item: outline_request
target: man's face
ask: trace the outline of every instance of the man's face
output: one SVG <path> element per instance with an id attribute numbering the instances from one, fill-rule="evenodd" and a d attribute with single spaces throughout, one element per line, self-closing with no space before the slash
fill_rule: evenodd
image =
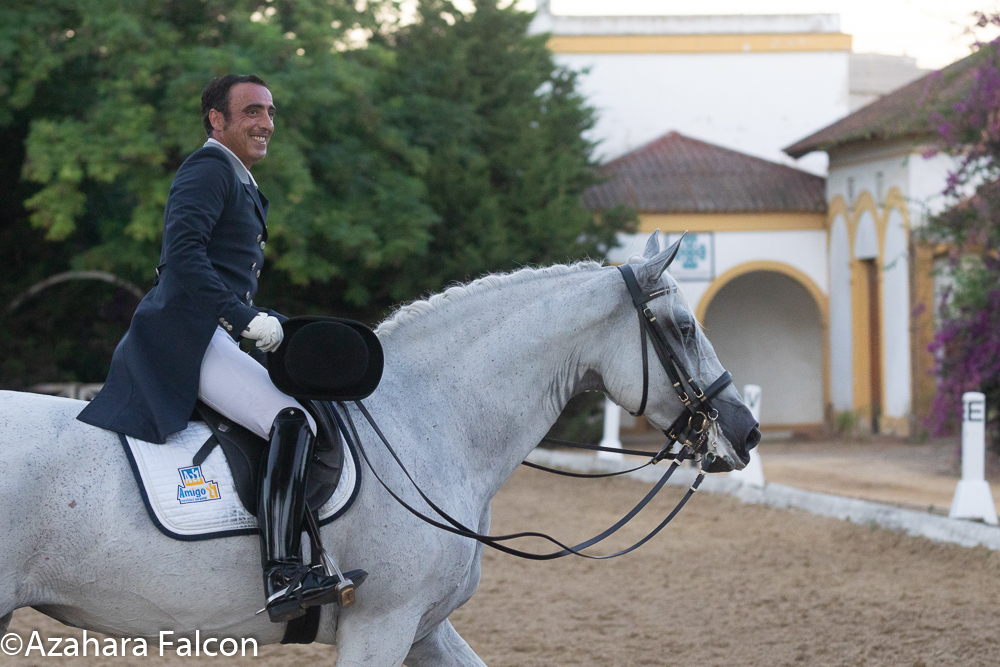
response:
<path id="1" fill-rule="evenodd" d="M 240 83 L 230 88 L 229 103 L 229 119 L 227 123 L 222 113 L 214 109 L 209 111 L 209 119 L 213 128 L 212 137 L 230 149 L 248 169 L 255 163 L 265 157 L 269 140 L 274 131 L 273 119 L 275 111 L 270 91 L 263 86 L 251 83 Z"/>

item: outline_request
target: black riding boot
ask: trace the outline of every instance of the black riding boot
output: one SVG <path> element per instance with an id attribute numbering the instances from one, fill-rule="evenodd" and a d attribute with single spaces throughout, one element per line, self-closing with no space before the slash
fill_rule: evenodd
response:
<path id="1" fill-rule="evenodd" d="M 272 622 L 285 622 L 303 615 L 307 607 L 334 602 L 337 597 L 336 588 L 339 580 L 311 569 L 302 563 L 301 543 L 305 506 L 305 486 L 307 466 L 311 456 L 315 439 L 309 428 L 306 416 L 301 409 L 287 408 L 278 414 L 272 427 L 266 465 L 260 483 L 259 514 L 266 609 Z"/>

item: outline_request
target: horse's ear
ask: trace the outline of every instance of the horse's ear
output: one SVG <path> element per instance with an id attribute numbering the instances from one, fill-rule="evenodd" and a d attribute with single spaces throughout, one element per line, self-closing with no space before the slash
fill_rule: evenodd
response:
<path id="1" fill-rule="evenodd" d="M 659 229 L 657 229 L 648 239 L 643 252 L 644 259 L 649 260 L 656 256 L 660 252 L 659 239 Z"/>
<path id="2" fill-rule="evenodd" d="M 685 231 L 677 241 L 668 248 L 662 252 L 658 253 L 641 266 L 640 284 L 651 285 L 656 283 L 662 274 L 672 262 L 675 258 L 678 252 L 680 244 L 686 233 Z"/>

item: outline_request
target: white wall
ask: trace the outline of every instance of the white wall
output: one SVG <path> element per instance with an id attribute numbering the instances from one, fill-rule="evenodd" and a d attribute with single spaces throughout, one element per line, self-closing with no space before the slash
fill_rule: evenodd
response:
<path id="1" fill-rule="evenodd" d="M 850 249 L 848 232 L 844 218 L 838 215 L 833 222 L 830 235 L 830 327 L 829 331 L 831 375 L 831 399 L 835 412 L 850 411 L 854 409 L 853 390 L 853 341 L 851 295 Z"/>
<path id="2" fill-rule="evenodd" d="M 891 417 L 904 417 L 909 414 L 911 403 L 910 314 L 908 255 L 907 236 L 902 216 L 896 208 L 889 213 L 884 253 L 883 296 L 883 331 L 885 394 L 884 415 Z"/>
<path id="3" fill-rule="evenodd" d="M 899 188 L 904 197 L 911 197 L 910 168 L 914 160 L 918 161 L 923 159 L 919 155 L 911 156 L 906 147 L 895 150 L 889 148 L 885 152 L 898 154 L 884 157 L 869 157 L 862 162 L 863 157 L 847 159 L 836 156 L 831 160 L 826 185 L 828 203 L 838 196 L 842 197 L 847 205 L 851 206 L 862 192 L 868 191 L 879 205 L 892 187 Z"/>
<path id="4" fill-rule="evenodd" d="M 697 53 L 644 53 L 556 54 L 556 62 L 577 71 L 591 70 L 580 77 L 581 89 L 599 112 L 599 121 L 591 136 L 602 142 L 598 150 L 603 160 L 614 158 L 672 130 L 764 158 L 785 163 L 794 163 L 781 149 L 844 116 L 849 112 L 849 53 L 845 51 L 813 52 L 751 52 L 749 42 L 743 52 Z M 549 32 L 556 36 L 665 35 L 841 34 L 838 14 L 771 14 L 631 16 L 571 16 L 550 14 L 548 2 L 540 2 L 531 33 Z M 826 173 L 826 153 L 815 153 L 802 158 L 797 165 L 816 173 Z"/>
<path id="5" fill-rule="evenodd" d="M 921 223 L 924 214 L 934 214 L 939 212 L 943 209 L 946 202 L 942 194 L 947 178 L 948 173 L 956 168 L 958 163 L 957 158 L 943 154 L 939 154 L 929 158 L 925 158 L 916 155 L 912 156 L 909 164 L 908 195 L 919 207 L 911 207 L 911 225 L 916 225 Z M 971 195 L 973 187 L 963 189 Z"/>
<path id="6" fill-rule="evenodd" d="M 780 150 L 848 113 L 848 52 L 816 52 L 804 53 L 639 54 L 556 54 L 557 62 L 577 71 L 590 68 L 580 79 L 580 89 L 600 115 L 592 136 L 602 142 L 597 150 L 604 160 L 619 156 L 673 130 L 689 136 L 777 162 L 796 164 Z M 797 166 L 824 174 L 827 158 L 822 152 L 804 157 Z"/>
<path id="7" fill-rule="evenodd" d="M 945 186 L 948 172 L 957 166 L 956 159 L 948 155 L 940 154 L 927 158 L 907 145 L 881 147 L 855 155 L 836 156 L 831 160 L 827 180 L 827 201 L 831 201 L 839 194 L 849 207 L 863 191 L 868 191 L 880 206 L 885 196 L 893 187 L 898 188 L 907 200 L 911 225 L 919 225 L 925 212 L 939 212 L 944 202 L 941 194 Z"/>
<path id="8" fill-rule="evenodd" d="M 723 287 L 712 300 L 705 317 L 705 331 L 723 365 L 733 374 L 735 386 L 740 387 L 748 383 L 761 385 L 763 393 L 761 422 L 765 425 L 815 423 L 823 422 L 822 326 L 818 307 L 809 293 L 797 282 L 782 274 L 762 270 L 739 276 Z"/>

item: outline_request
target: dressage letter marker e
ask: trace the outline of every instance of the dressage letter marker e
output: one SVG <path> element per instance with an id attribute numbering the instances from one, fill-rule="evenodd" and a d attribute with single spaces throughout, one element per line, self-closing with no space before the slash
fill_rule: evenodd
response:
<path id="1" fill-rule="evenodd" d="M 998 518 L 990 488 L 985 478 L 985 395 L 979 392 L 968 392 L 963 395 L 962 449 L 962 479 L 958 482 L 949 515 L 952 518 L 981 520 L 990 525 L 998 525 Z"/>

